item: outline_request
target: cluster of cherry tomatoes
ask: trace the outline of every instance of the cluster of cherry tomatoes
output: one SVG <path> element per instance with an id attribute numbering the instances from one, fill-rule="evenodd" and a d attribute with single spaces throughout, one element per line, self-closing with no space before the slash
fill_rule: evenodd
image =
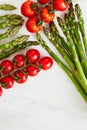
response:
<path id="1" fill-rule="evenodd" d="M 17 54 L 12 60 L 7 60 L 9 59 L 3 60 L 0 64 L 0 96 L 2 95 L 3 91 L 2 87 L 3 88 L 8 89 L 13 87 L 14 83 L 15 80 L 18 83 L 22 83 L 26 82 L 26 81 L 28 78 L 28 76 L 35 76 L 39 73 L 41 69 L 46 70 L 50 69 L 52 67 L 53 63 L 53 61 L 51 57 L 47 56 L 42 57 L 40 56 L 40 52 L 36 49 L 29 49 L 26 53 L 26 55 L 21 54 Z"/>
<path id="2" fill-rule="evenodd" d="M 28 17 L 28 19 L 26 23 L 26 27 L 29 32 L 35 33 L 41 30 L 42 29 L 42 25 L 44 21 L 45 22 L 49 23 L 54 20 L 55 14 L 55 10 L 63 11 L 70 5 L 66 2 L 64 1 L 66 0 L 37 0 L 37 2 L 36 2 L 32 0 L 26 0 L 23 4 L 22 2 L 21 9 L 21 13 L 26 17 Z"/>

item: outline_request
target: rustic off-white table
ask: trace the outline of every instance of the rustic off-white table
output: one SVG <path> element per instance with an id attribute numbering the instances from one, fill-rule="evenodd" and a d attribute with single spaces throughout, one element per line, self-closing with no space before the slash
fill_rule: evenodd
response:
<path id="1" fill-rule="evenodd" d="M 0 130 L 87 130 L 87 105 L 77 91 L 75 87 L 63 70 L 54 62 L 53 66 L 50 70 L 46 71 L 41 71 L 37 76 L 33 78 L 29 77 L 28 81 L 25 83 L 21 85 L 15 83 L 14 87 L 8 90 L 5 90 L 3 95 L 0 99 Z M 15 5 L 17 8 L 17 10 L 10 12 L 20 14 L 20 7 L 22 3 L 25 0 L 1 0 L 0 3 L 9 3 Z M 85 0 L 74 0 L 74 3 L 78 2 L 80 5 L 82 9 L 84 18 L 85 19 L 86 29 L 87 31 L 87 1 Z M 34 40 L 36 38 L 26 30 L 26 29 L 24 24 L 19 33 L 15 36 L 19 36 L 23 34 L 29 34 L 30 36 L 30 40 Z M 43 55 L 48 55 L 48 53 L 40 46 L 36 47 L 36 48 L 40 50 L 42 56 Z M 57 53 L 56 49 L 49 43 L 53 50 Z M 1 15 L 5 14 L 7 12 L 1 11 L 0 14 Z M 28 48 L 23 51 L 19 52 L 21 53 L 25 53 L 28 49 Z M 61 15 L 61 13 L 56 11 L 56 15 Z M 11 57 L 8 58 L 12 58 L 13 54 Z M 24 19 L 26 20 L 25 16 Z"/>

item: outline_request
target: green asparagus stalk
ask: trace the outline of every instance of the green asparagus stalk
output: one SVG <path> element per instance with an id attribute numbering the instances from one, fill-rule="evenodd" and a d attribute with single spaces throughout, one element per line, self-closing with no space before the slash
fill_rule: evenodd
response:
<path id="1" fill-rule="evenodd" d="M 40 44 L 36 41 L 26 41 L 28 42 L 24 42 L 19 45 L 16 46 L 9 50 L 10 49 L 6 49 L 3 53 L 0 54 L 0 60 L 4 59 L 5 58 L 6 58 L 12 54 L 14 54 L 14 53 L 24 49 L 30 46 L 35 46 Z"/>
<path id="2" fill-rule="evenodd" d="M 17 33 L 21 27 L 21 25 L 17 25 L 19 26 L 15 26 L 7 30 L 5 33 L 1 34 L 0 35 L 0 40 L 4 39 L 5 38 L 10 37 L 12 35 Z"/>
<path id="3" fill-rule="evenodd" d="M 50 46 L 47 46 L 46 42 L 43 40 L 39 33 L 36 34 L 38 35 L 36 35 L 40 45 L 42 45 L 42 46 L 46 51 L 47 49 L 47 51 L 53 58 L 57 63 L 66 73 L 75 85 L 78 91 L 82 96 L 87 103 L 87 95 L 83 89 L 74 76 L 67 66 L 64 64 L 63 63 L 58 57 L 49 47 Z"/>
<path id="4" fill-rule="evenodd" d="M 71 37 L 75 46 L 78 57 L 80 60 L 81 61 L 78 49 L 78 45 L 75 34 L 74 35 L 74 31 L 72 26 L 73 26 L 71 21 L 69 17 L 70 17 L 68 13 L 67 15 L 66 12 L 64 16 L 64 21 L 67 27 L 67 28 L 69 31 Z M 74 60 L 73 57 L 72 58 L 72 60 Z M 70 55 L 72 56 L 72 54 Z"/>
<path id="5" fill-rule="evenodd" d="M 0 23 L 0 29 L 2 29 L 6 27 L 9 27 L 21 24 L 25 21 L 22 19 L 12 19 L 10 20 L 10 19 L 3 22 Z"/>
<path id="6" fill-rule="evenodd" d="M 77 16 L 78 20 L 78 24 L 80 29 L 80 33 L 81 32 L 84 45 L 86 54 L 87 54 L 87 38 L 85 30 L 84 21 L 82 16 L 82 12 L 79 5 L 77 3 L 75 6 L 75 12 Z"/>
<path id="7" fill-rule="evenodd" d="M 70 35 L 69 31 L 66 26 L 62 19 L 59 17 L 57 17 L 57 18 L 59 25 L 61 28 L 63 32 L 66 36 L 68 41 L 69 47 L 71 48 L 71 52 L 74 59 L 75 64 L 78 72 L 78 74 L 81 79 L 83 83 L 83 88 L 87 93 L 87 80 L 84 74 L 82 67 L 78 58 L 78 57 L 75 46 L 73 43 L 73 41 Z"/>
<path id="8" fill-rule="evenodd" d="M 69 19 L 70 15 L 69 14 L 65 14 L 64 16 L 64 20 L 68 30 L 69 30 L 69 32 L 74 44 L 79 58 L 81 62 L 81 57 L 79 53 L 79 48 L 78 50 L 79 46 L 78 48 L 79 45 L 76 38 L 74 31 L 75 27 L 75 24 L 73 28 L 73 24 L 71 23 L 74 23 L 70 21 L 72 21 L 70 17 Z M 83 51 L 82 47 L 81 50 Z"/>
<path id="9" fill-rule="evenodd" d="M 20 15 L 16 14 L 5 14 L 7 15 L 0 16 L 0 20 L 4 20 L 11 19 L 18 19 L 22 18 Z"/>
<path id="10" fill-rule="evenodd" d="M 73 26 L 72 22 L 73 23 L 72 21 L 71 23 L 71 18 L 68 17 L 70 17 L 69 13 L 67 14 L 65 13 L 64 17 L 64 21 L 68 29 L 72 39 L 75 44 L 76 45 L 77 40 L 76 39 L 73 28 L 75 29 Z M 74 24 L 74 26 L 75 26 L 75 25 Z M 76 46 L 76 47 L 77 47 L 78 46 Z"/>
<path id="11" fill-rule="evenodd" d="M 49 26 L 50 26 L 52 33 L 54 36 L 55 38 L 56 36 L 56 40 L 61 43 L 61 44 L 63 47 L 64 49 L 65 47 L 66 53 L 67 51 L 70 56 L 71 54 L 69 47 L 63 37 L 60 35 L 58 30 L 54 22 L 51 22 Z"/>
<path id="12" fill-rule="evenodd" d="M 27 41 L 27 40 L 29 37 L 29 35 L 23 35 L 19 37 L 18 37 L 11 41 L 7 43 L 5 43 L 1 45 L 0 46 L 0 56 L 1 54 L 1 53 L 7 49 L 10 49 L 16 46 L 21 44 L 26 41 Z"/>
<path id="13" fill-rule="evenodd" d="M 8 4 L 0 4 L 0 9 L 3 10 L 8 11 L 15 10 L 17 8 L 15 6 Z"/>

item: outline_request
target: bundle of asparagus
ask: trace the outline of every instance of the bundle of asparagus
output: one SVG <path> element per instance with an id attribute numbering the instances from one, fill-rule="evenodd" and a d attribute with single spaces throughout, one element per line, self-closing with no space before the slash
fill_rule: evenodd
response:
<path id="1" fill-rule="evenodd" d="M 49 28 L 44 27 L 43 29 L 44 33 L 51 42 L 56 48 L 60 54 L 61 54 L 63 58 L 67 63 L 67 65 L 64 64 L 59 58 L 46 43 L 38 32 L 36 35 L 39 42 L 39 44 L 41 44 L 43 48 L 45 48 L 48 52 L 58 64 L 67 74 L 75 85 L 77 89 L 85 100 L 87 103 L 87 61 L 86 57 L 87 51 L 87 39 L 85 31 L 84 22 L 82 15 L 82 12 L 79 5 L 77 3 L 74 8 L 72 3 L 71 2 L 68 11 L 68 13 L 64 15 L 64 19 L 57 17 L 57 19 L 58 23 L 62 30 L 67 40 L 67 41 L 61 36 L 54 22 L 51 22 Z"/>

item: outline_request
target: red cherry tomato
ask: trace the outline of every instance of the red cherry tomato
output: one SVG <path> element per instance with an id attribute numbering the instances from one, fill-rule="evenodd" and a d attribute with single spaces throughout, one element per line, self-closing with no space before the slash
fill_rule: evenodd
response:
<path id="1" fill-rule="evenodd" d="M 54 11 L 53 11 L 51 6 L 46 6 L 43 8 L 42 9 L 40 13 L 40 15 L 41 19 L 45 22 L 49 22 L 48 23 L 52 21 L 53 21 L 53 20 L 55 16 Z"/>
<path id="2" fill-rule="evenodd" d="M 6 89 L 12 88 L 14 84 L 14 78 L 9 75 L 4 77 L 0 80 L 1 84 L 1 86 Z"/>
<path id="3" fill-rule="evenodd" d="M 66 10 L 69 5 L 65 0 L 53 0 L 52 4 L 54 9 L 59 11 L 63 11 Z"/>
<path id="4" fill-rule="evenodd" d="M 51 1 L 49 0 L 39 0 L 37 1 L 41 4 L 45 4 Z"/>
<path id="5" fill-rule="evenodd" d="M 40 69 L 32 65 L 28 65 L 30 66 L 26 66 L 28 67 L 26 68 L 29 76 L 36 76 L 38 74 L 39 70 Z"/>
<path id="6" fill-rule="evenodd" d="M 47 70 L 51 68 L 53 64 L 53 62 L 52 58 L 51 58 L 47 56 L 43 57 L 42 57 L 39 62 L 39 63 L 41 66 L 43 70 Z"/>
<path id="7" fill-rule="evenodd" d="M 0 96 L 2 96 L 3 92 L 3 90 L 1 86 L 0 88 Z"/>
<path id="8" fill-rule="evenodd" d="M 26 23 L 26 27 L 28 31 L 32 33 L 36 33 L 42 29 L 42 25 L 38 19 L 37 17 L 32 17 L 28 19 Z M 40 24 L 39 25 L 39 23 L 40 23 Z"/>
<path id="9" fill-rule="evenodd" d="M 16 55 L 13 59 L 13 63 L 14 62 L 16 68 L 18 68 L 23 67 L 25 63 L 25 59 L 24 55 L 20 54 Z"/>
<path id="10" fill-rule="evenodd" d="M 2 71 L 3 74 L 7 74 L 14 70 L 14 63 L 9 60 L 5 60 L 1 62 L 0 67 Z"/>
<path id="11" fill-rule="evenodd" d="M 26 73 L 20 70 L 19 70 L 15 72 L 14 73 L 15 78 L 18 83 L 22 83 L 26 82 L 27 78 L 28 80 L 28 75 L 26 74 L 24 74 Z"/>
<path id="12" fill-rule="evenodd" d="M 36 49 L 31 49 L 26 52 L 26 56 L 27 56 L 30 62 L 35 63 L 39 60 L 40 56 L 40 52 Z"/>
<path id="13" fill-rule="evenodd" d="M 37 5 L 36 2 L 29 0 L 25 1 L 21 6 L 21 13 L 26 17 L 31 17 L 35 15 L 36 14 L 36 10 L 35 9 Z"/>

